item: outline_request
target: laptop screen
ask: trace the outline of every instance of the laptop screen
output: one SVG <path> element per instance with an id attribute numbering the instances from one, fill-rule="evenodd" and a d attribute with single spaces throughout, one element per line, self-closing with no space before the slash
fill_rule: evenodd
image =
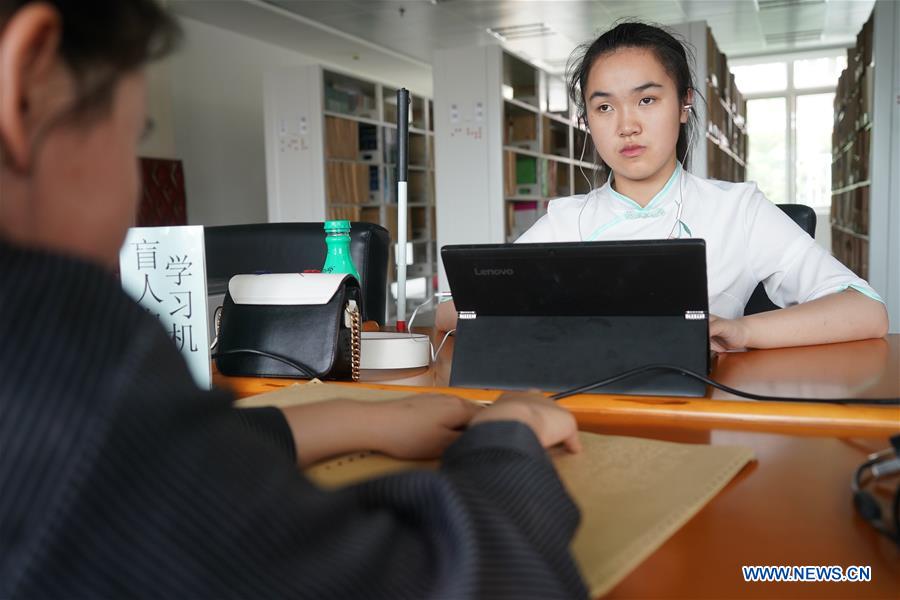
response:
<path id="1" fill-rule="evenodd" d="M 697 239 L 678 240 L 618 241 L 563 243 L 460 245 L 443 247 L 441 253 L 457 310 L 461 312 L 473 312 L 479 316 L 684 316 L 688 313 L 707 315 L 708 303 L 705 241 Z"/>

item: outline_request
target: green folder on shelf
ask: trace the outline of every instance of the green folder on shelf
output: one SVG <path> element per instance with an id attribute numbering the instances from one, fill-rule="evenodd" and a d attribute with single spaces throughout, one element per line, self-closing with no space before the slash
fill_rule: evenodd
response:
<path id="1" fill-rule="evenodd" d="M 516 158 L 516 195 L 523 196 L 534 196 L 538 195 L 537 172 L 537 159 L 530 156 L 517 155 Z"/>

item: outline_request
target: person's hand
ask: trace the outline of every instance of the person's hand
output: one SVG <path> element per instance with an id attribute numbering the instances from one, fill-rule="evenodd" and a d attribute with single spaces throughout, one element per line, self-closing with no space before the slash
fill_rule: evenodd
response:
<path id="1" fill-rule="evenodd" d="M 749 328 L 743 319 L 726 319 L 718 317 L 714 315 L 710 315 L 709 320 L 709 335 L 711 348 L 717 352 L 723 352 L 734 349 L 744 349 L 748 347 L 749 343 L 750 333 Z"/>
<path id="2" fill-rule="evenodd" d="M 394 401 L 372 403 L 368 405 L 371 409 L 365 431 L 372 449 L 397 458 L 410 459 L 429 459 L 439 457 L 450 444 L 457 439 L 475 414 L 483 410 L 481 406 L 454 396 L 438 394 L 424 394 Z"/>
<path id="3" fill-rule="evenodd" d="M 470 426 L 485 422 L 513 420 L 522 422 L 532 429 L 543 446 L 547 448 L 562 443 L 567 450 L 574 453 L 581 450 L 581 444 L 578 435 L 576 421 L 570 412 L 539 393 L 531 392 L 510 392 L 502 394 L 497 400 L 472 418 Z"/>

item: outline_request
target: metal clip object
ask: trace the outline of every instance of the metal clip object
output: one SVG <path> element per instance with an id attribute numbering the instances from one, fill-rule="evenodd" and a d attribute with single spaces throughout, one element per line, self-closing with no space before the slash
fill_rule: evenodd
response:
<path id="1" fill-rule="evenodd" d="M 215 311 L 214 316 L 214 329 L 215 337 L 210 345 L 210 351 L 213 351 L 217 347 L 221 324 L 222 306 L 218 306 Z"/>

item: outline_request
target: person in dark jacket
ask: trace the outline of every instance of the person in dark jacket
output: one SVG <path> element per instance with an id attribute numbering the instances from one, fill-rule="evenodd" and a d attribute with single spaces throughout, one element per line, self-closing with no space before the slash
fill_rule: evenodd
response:
<path id="1" fill-rule="evenodd" d="M 0 0 L 0 598 L 476 598 L 575 598 L 587 593 L 569 548 L 580 517 L 544 450 L 559 443 L 579 451 L 573 416 L 537 394 L 512 394 L 483 409 L 453 397 L 436 396 L 372 405 L 341 401 L 288 409 L 236 410 L 228 393 L 199 391 L 160 324 L 123 293 L 113 273 L 126 229 L 133 222 L 138 186 L 135 152 L 144 127 L 145 63 L 170 51 L 179 36 L 176 24 L 151 0 Z M 440 470 L 399 473 L 335 491 L 324 491 L 306 479 L 298 467 L 357 448 L 409 458 L 442 457 Z"/>

